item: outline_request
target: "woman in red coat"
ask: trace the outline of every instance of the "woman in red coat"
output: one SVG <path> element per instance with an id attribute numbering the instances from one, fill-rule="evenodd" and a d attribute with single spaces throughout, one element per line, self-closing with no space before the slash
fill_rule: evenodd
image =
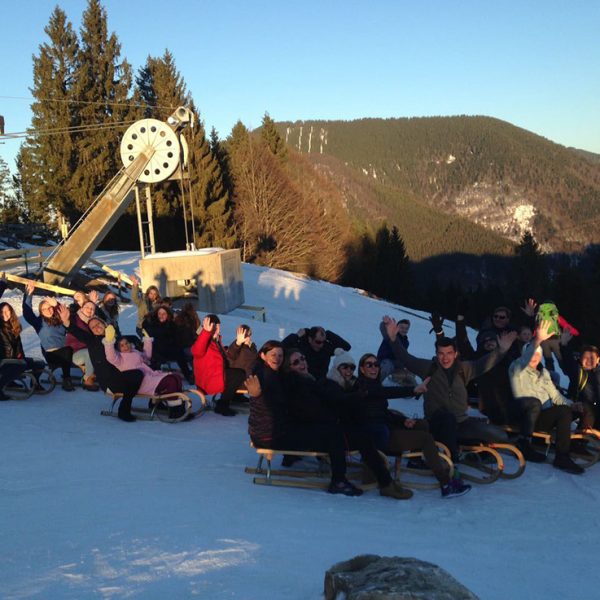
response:
<path id="1" fill-rule="evenodd" d="M 207 395 L 222 393 L 213 411 L 224 416 L 233 416 L 237 413 L 230 408 L 230 403 L 235 395 L 237 389 L 243 385 L 246 375 L 244 370 L 229 367 L 226 351 L 221 342 L 220 329 L 220 321 L 217 315 L 211 314 L 205 317 L 202 324 L 202 329 L 191 349 L 193 358 L 193 366 L 196 386 Z"/>

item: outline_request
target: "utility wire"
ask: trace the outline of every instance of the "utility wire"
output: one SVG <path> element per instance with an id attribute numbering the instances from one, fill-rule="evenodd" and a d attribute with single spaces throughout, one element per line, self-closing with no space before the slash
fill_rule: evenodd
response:
<path id="1" fill-rule="evenodd" d="M 7 139 L 25 138 L 31 136 L 54 135 L 64 133 L 74 133 L 92 131 L 115 128 L 133 124 L 137 121 L 137 119 L 125 121 L 111 122 L 103 124 L 92 124 L 68 127 L 43 130 L 30 129 L 23 132 L 8 133 L 0 136 L 0 140 Z"/>
<path id="2" fill-rule="evenodd" d="M 96 101 L 90 101 L 66 99 L 38 98 L 13 96 L 6 96 L 0 95 L 0 99 L 8 99 L 23 100 L 39 102 L 51 102 L 72 104 L 89 105 L 116 106 L 138 108 L 167 109 L 172 111 L 179 107 L 176 106 L 150 105 L 146 103 L 120 102 Z"/>

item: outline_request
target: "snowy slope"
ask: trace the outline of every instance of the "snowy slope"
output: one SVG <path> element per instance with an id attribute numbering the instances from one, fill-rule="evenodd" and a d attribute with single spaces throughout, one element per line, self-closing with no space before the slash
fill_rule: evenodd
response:
<path id="1" fill-rule="evenodd" d="M 249 447 L 246 417 L 224 418 L 211 413 L 191 422 L 173 425 L 153 421 L 128 424 L 98 415 L 109 403 L 101 393 L 56 391 L 49 396 L 35 396 L 24 402 L 0 402 L 3 459 L 0 464 L 0 553 L 0 597 L 4 599 L 173 598 L 306 600 L 320 598 L 325 570 L 334 563 L 361 553 L 410 556 L 438 563 L 483 599 L 597 597 L 600 578 L 594 564 L 598 534 L 599 466 L 579 477 L 556 471 L 551 465 L 529 465 L 521 479 L 480 486 L 464 497 L 443 502 L 438 491 L 416 492 L 413 500 L 401 502 L 381 498 L 374 490 L 359 498 L 334 497 L 319 491 L 254 486 L 243 467 L 255 464 L 255 456 Z M 364 297 L 354 290 L 244 264 L 246 303 L 266 307 L 267 323 L 252 322 L 257 343 L 281 337 L 303 326 L 322 324 L 352 342 L 355 359 L 367 351 L 376 351 L 379 343 L 378 323 L 383 314 L 404 315 L 402 308 Z M 433 353 L 428 322 L 411 314 L 411 352 L 428 357 Z M 133 253 L 97 253 L 96 259 L 133 274 L 139 256 Z M 248 317 L 223 316 L 224 342 L 234 339 L 236 326 Z M 36 335 L 29 326 L 23 335 L 27 354 L 40 354 Z M 122 330 L 134 331 L 135 307 L 127 307 L 121 315 Z M 21 294 L 7 291 L 4 298 L 20 310 Z M 421 412 L 420 402 L 403 401 L 405 413 Z"/>

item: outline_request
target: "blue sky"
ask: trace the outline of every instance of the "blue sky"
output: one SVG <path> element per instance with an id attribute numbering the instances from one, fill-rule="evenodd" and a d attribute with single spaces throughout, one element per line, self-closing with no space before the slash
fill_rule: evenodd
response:
<path id="1" fill-rule="evenodd" d="M 118 34 L 123 54 L 137 71 L 148 55 L 161 56 L 167 47 L 172 53 L 209 131 L 212 126 L 225 138 L 238 118 L 251 128 L 259 125 L 265 110 L 276 120 L 481 114 L 500 118 L 562 144 L 600 153 L 600 3 L 593 0 L 545 1 L 375 0 L 368 2 L 328 0 L 236 0 L 206 1 L 104 0 L 110 30 Z M 6 119 L 6 133 L 22 131 L 28 126 L 33 55 L 47 38 L 43 30 L 57 1 L 26 0 L 0 3 L 3 50 L 0 56 L 0 112 Z M 85 0 L 58 1 L 77 30 L 86 4 Z M 12 168 L 20 140 L 0 143 L 0 155 Z"/>

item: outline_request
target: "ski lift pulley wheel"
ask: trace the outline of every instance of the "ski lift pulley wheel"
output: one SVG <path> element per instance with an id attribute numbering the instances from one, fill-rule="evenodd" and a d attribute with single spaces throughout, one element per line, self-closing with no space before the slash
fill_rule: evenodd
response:
<path id="1" fill-rule="evenodd" d="M 121 160 L 126 167 L 130 165 L 142 151 L 149 147 L 154 149 L 154 155 L 139 177 L 139 181 L 145 183 L 154 183 L 165 180 L 175 172 L 180 160 L 180 144 L 176 134 L 167 124 L 155 119 L 143 119 L 136 122 L 128 128 L 123 137 L 120 147 Z"/>

